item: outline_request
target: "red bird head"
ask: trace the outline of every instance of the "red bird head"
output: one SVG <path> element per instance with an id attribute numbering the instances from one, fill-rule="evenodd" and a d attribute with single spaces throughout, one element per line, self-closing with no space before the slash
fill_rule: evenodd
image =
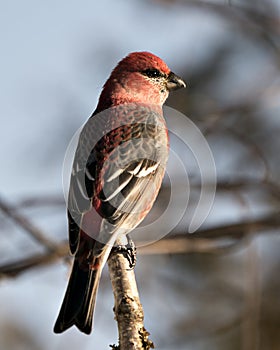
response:
<path id="1" fill-rule="evenodd" d="M 104 86 L 98 104 L 97 111 L 99 112 L 110 107 L 126 103 L 142 103 L 162 106 L 168 96 L 170 90 L 186 87 L 186 85 L 182 79 L 171 72 L 165 62 L 153 54 L 148 52 L 135 52 L 130 54 L 120 61 L 111 74 Z"/>

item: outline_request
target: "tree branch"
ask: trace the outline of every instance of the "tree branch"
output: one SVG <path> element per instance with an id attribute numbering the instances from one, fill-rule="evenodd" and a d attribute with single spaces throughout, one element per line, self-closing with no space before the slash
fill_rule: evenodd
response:
<path id="1" fill-rule="evenodd" d="M 273 230 L 279 228 L 280 224 L 280 216 L 278 212 L 274 214 L 266 216 L 257 220 L 250 220 L 243 222 L 234 224 L 202 229 L 191 235 L 184 232 L 177 232 L 170 236 L 162 239 L 150 245 L 144 245 L 145 242 L 139 244 L 138 252 L 140 255 L 159 254 L 174 254 L 197 253 L 220 253 L 227 249 L 232 248 L 233 244 L 221 245 L 218 240 L 230 238 L 236 243 L 241 241 L 241 239 L 249 235 L 255 235 L 264 230 Z M 0 278 L 5 277 L 14 277 L 28 269 L 52 263 L 61 258 L 67 256 L 68 250 L 68 242 L 64 241 L 56 245 L 56 249 L 53 251 L 35 255 L 21 260 L 0 266 Z"/>
<path id="2" fill-rule="evenodd" d="M 140 300 L 135 277 L 134 270 L 129 267 L 129 262 L 124 256 L 122 252 L 113 251 L 108 261 L 110 277 L 114 294 L 115 302 L 114 310 L 115 314 L 115 318 L 118 324 L 119 340 L 119 350 L 147 350 L 154 347 L 153 343 L 148 338 L 149 333 L 145 330 L 143 320 L 144 322 L 144 315 L 142 306 Z"/>
<path id="3" fill-rule="evenodd" d="M 3 212 L 18 225 L 21 227 L 28 233 L 39 243 L 43 245 L 48 251 L 52 252 L 56 251 L 56 243 L 52 242 L 50 239 L 46 238 L 46 234 L 43 233 L 41 229 L 37 228 L 34 224 L 29 221 L 29 219 L 22 214 L 18 212 L 10 205 L 7 202 L 0 198 L 0 209 Z"/>
<path id="4" fill-rule="evenodd" d="M 30 269 L 46 265 L 53 263 L 59 259 L 67 256 L 69 251 L 69 246 L 68 242 L 62 242 L 56 246 L 56 250 L 54 251 L 38 254 L 33 255 L 27 258 L 23 259 L 0 266 L 0 279 L 4 277 L 15 277 L 21 273 L 26 271 Z"/>

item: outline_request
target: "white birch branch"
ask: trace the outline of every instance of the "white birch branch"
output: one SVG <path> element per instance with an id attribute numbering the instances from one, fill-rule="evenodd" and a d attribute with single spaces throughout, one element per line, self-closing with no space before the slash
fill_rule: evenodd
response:
<path id="1" fill-rule="evenodd" d="M 146 350 L 154 348 L 153 342 L 148 339 L 149 333 L 145 330 L 143 320 L 144 322 L 144 312 L 140 300 L 135 277 L 134 270 L 129 267 L 129 262 L 122 252 L 113 251 L 110 256 L 108 262 L 110 277 L 114 294 L 115 303 L 114 308 L 115 318 L 118 324 L 119 342 L 119 347 L 115 347 L 115 349 L 124 350 Z"/>

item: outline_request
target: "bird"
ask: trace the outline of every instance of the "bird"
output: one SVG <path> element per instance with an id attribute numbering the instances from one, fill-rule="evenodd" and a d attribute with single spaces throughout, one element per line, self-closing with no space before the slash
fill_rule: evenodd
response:
<path id="1" fill-rule="evenodd" d="M 54 333 L 61 333 L 75 325 L 83 333 L 90 334 L 92 330 L 94 309 L 101 273 L 117 238 L 126 236 L 144 219 L 152 207 L 160 189 L 168 158 L 169 143 L 168 132 L 162 109 L 170 91 L 186 87 L 185 81 L 170 70 L 161 58 L 149 52 L 131 52 L 118 63 L 104 85 L 96 108 L 81 131 L 73 163 L 68 196 L 67 207 L 69 242 L 70 251 L 74 258 L 72 269 L 65 295 L 54 328 Z"/>

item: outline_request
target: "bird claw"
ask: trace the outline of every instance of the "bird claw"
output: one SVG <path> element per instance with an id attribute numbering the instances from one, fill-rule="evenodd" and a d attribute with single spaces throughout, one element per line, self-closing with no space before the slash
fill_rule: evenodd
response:
<path id="1" fill-rule="evenodd" d="M 127 270 L 133 270 L 135 267 L 137 258 L 136 255 L 136 247 L 132 239 L 127 235 L 127 237 L 128 243 L 125 245 L 120 245 L 113 247 L 112 251 L 115 253 L 122 253 L 124 257 L 128 260 L 129 265 L 129 269 Z"/>

